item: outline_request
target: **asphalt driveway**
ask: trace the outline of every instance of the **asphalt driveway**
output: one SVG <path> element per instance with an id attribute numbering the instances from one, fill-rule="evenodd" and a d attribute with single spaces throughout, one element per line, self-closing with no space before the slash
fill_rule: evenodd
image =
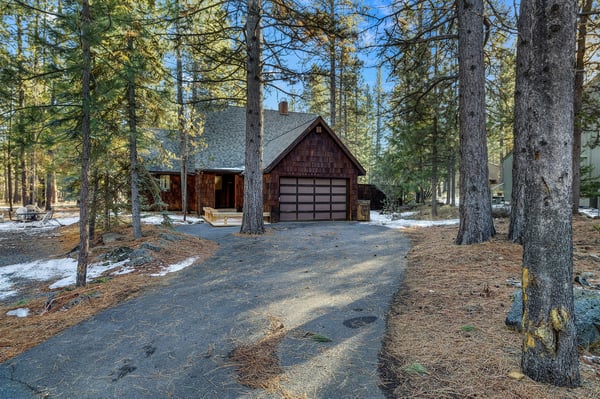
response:
<path id="1" fill-rule="evenodd" d="M 266 335 L 272 319 L 280 320 L 285 330 L 285 337 L 278 346 L 278 355 L 284 373 L 282 383 L 286 393 L 311 398 L 384 398 L 378 386 L 377 356 L 385 329 L 385 315 L 392 297 L 399 287 L 405 266 L 405 255 L 409 245 L 408 240 L 396 230 L 353 222 L 330 223 L 284 223 L 272 225 L 263 237 L 242 237 L 234 234 L 239 228 L 216 229 L 205 225 L 191 225 L 177 229 L 217 241 L 221 247 L 211 259 L 175 274 L 162 285 L 151 289 L 143 295 L 97 315 L 91 319 L 69 329 L 23 354 L 0 365 L 0 398 L 122 399 L 153 398 L 276 398 L 278 394 L 248 388 L 237 383 L 235 369 L 228 355 L 236 346 L 257 341 Z M 315 334 L 330 338 L 331 342 L 318 342 L 309 338 Z"/>

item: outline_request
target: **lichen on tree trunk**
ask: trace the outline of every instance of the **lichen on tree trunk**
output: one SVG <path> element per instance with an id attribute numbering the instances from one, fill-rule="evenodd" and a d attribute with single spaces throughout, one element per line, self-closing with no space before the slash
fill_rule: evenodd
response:
<path id="1" fill-rule="evenodd" d="M 517 90 L 520 94 L 515 100 L 515 119 L 520 121 L 515 134 L 523 135 L 525 163 L 520 166 L 525 182 L 522 285 L 523 295 L 523 344 L 521 365 L 525 374 L 537 381 L 563 386 L 578 386 L 580 381 L 574 315 L 572 278 L 573 262 L 571 204 L 572 206 L 572 140 L 573 118 L 573 84 L 574 80 L 573 57 L 575 53 L 575 2 L 565 1 L 526 0 L 521 3 L 521 16 L 519 22 L 518 65 Z"/>

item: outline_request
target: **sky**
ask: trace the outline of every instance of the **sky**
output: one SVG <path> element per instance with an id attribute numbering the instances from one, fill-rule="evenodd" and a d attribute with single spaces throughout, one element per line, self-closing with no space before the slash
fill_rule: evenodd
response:
<path id="1" fill-rule="evenodd" d="M 28 280 L 48 283 L 50 289 L 57 289 L 67 287 L 75 284 L 77 263 L 77 259 L 67 258 L 48 259 L 4 266 L 0 266 L 0 300 L 5 300 L 17 294 L 19 289 L 18 281 Z M 391 221 L 391 215 L 382 215 L 375 211 L 371 211 L 369 224 L 383 226 L 388 228 L 399 229 L 416 226 L 425 227 L 440 225 L 458 224 L 458 219 L 435 221 L 411 220 L 410 218 L 414 213 L 407 212 L 400 215 L 401 219 Z M 113 275 L 125 274 L 134 270 L 127 265 L 127 260 L 116 263 L 95 263 L 88 266 L 88 282 L 106 273 Z M 159 273 L 148 274 L 152 277 L 160 277 L 181 270 L 194 264 L 197 258 L 191 257 L 178 263 L 165 266 Z M 0 231 L 7 231 L 24 230 L 23 224 L 14 222 L 0 223 Z M 22 307 L 8 311 L 7 315 L 19 317 L 27 317 L 30 313 L 28 308 Z M 159 224 L 163 221 L 162 216 L 143 217 L 144 224 Z M 79 218 L 73 217 L 56 219 L 63 225 L 69 225 L 77 222 Z M 33 228 L 36 234 L 44 230 L 51 231 L 56 225 L 47 227 Z M 174 224 L 183 223 L 181 216 L 175 215 L 170 215 Z M 200 218 L 187 217 L 187 223 L 199 223 L 203 222 Z"/>

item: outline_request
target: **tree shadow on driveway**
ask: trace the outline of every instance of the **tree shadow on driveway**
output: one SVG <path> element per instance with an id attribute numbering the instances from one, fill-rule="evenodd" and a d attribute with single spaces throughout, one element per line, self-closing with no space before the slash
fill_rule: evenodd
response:
<path id="1" fill-rule="evenodd" d="M 234 365 L 228 356 L 240 344 L 258 342 L 268 331 L 270 321 L 275 317 L 283 323 L 286 333 L 278 348 L 278 355 L 283 372 L 282 385 L 289 392 L 314 398 L 341 397 L 384 397 L 378 388 L 377 357 L 385 330 L 385 316 L 391 299 L 400 285 L 409 243 L 399 232 L 382 227 L 352 222 L 298 223 L 273 225 L 264 236 L 248 237 L 228 234 L 216 239 L 221 247 L 211 259 L 176 274 L 162 286 L 150 289 L 144 295 L 95 316 L 0 366 L 0 386 L 19 386 L 32 395 L 21 397 L 110 398 L 214 398 L 269 397 L 263 390 L 252 390 L 237 383 Z M 358 317 L 375 317 L 371 322 L 352 328 L 343 323 Z M 317 333 L 329 338 L 332 342 L 317 342 L 309 337 Z"/>

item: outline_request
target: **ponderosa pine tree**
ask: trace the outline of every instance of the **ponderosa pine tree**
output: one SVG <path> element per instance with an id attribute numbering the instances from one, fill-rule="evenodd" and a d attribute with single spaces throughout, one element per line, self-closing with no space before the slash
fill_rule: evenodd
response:
<path id="1" fill-rule="evenodd" d="M 246 131 L 243 219 L 240 232 L 244 234 L 264 234 L 263 207 L 263 145 L 264 115 L 263 110 L 262 35 L 262 9 L 261 0 L 249 0 L 247 6 L 246 32 L 247 62 L 246 71 L 247 71 Z"/>
<path id="2" fill-rule="evenodd" d="M 460 150 L 460 224 L 456 243 L 460 245 L 485 242 L 495 235 L 491 206 L 491 196 L 488 180 L 488 160 L 487 156 L 485 88 L 483 2 L 482 0 L 457 0 L 458 8 L 459 86 Z"/>
<path id="3" fill-rule="evenodd" d="M 90 38 L 90 27 L 91 23 L 90 6 L 88 0 L 82 0 L 81 15 L 81 43 L 82 65 L 81 69 L 82 73 L 81 81 L 82 99 L 82 111 L 81 134 L 82 145 L 81 160 L 80 193 L 79 199 L 80 203 L 80 238 L 76 280 L 76 287 L 85 286 L 87 281 L 87 268 L 90 242 L 89 237 L 89 176 L 91 157 L 91 101 L 90 82 L 92 66 L 92 56 Z"/>
<path id="4" fill-rule="evenodd" d="M 517 58 L 517 80 L 515 104 L 515 133 L 524 143 L 524 162 L 520 166 L 525 176 L 525 219 L 523 239 L 522 291 L 523 295 L 523 338 L 521 366 L 525 374 L 536 381 L 571 387 L 579 385 L 580 381 L 574 312 L 572 279 L 573 267 L 572 216 L 571 212 L 573 101 L 576 7 L 573 1 L 561 0 L 550 3 L 545 0 L 522 0 L 518 24 L 519 36 Z"/>

